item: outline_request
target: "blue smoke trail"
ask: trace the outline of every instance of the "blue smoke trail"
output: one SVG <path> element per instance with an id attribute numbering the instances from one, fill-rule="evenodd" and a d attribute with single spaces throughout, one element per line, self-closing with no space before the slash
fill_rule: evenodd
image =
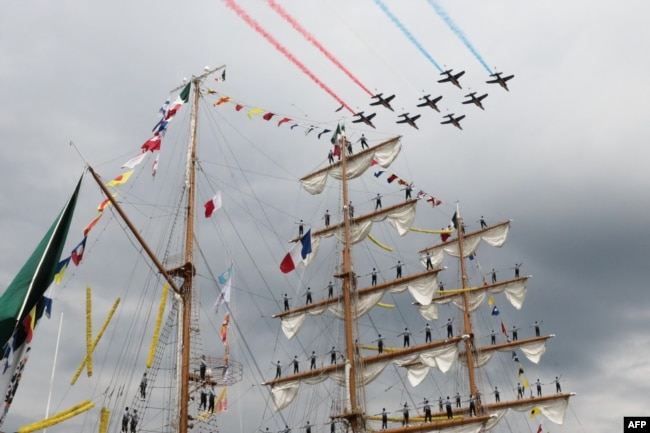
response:
<path id="1" fill-rule="evenodd" d="M 438 70 L 439 72 L 443 72 L 443 70 L 428 53 L 421 45 L 417 40 L 405 27 L 389 10 L 385 4 L 380 0 L 375 0 L 375 2 L 391 20 L 419 50 Z"/>
<path id="2" fill-rule="evenodd" d="M 492 74 L 493 72 L 487 65 L 486 63 L 467 39 L 464 34 L 456 25 L 438 3 L 434 0 L 427 0 L 430 5 L 434 8 L 436 12 L 445 22 L 450 28 L 459 38 L 470 51 L 479 61 L 488 72 L 488 73 Z"/>

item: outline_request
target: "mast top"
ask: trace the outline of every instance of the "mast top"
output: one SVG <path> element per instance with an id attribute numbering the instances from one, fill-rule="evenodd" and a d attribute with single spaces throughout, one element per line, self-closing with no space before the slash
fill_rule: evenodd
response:
<path id="1" fill-rule="evenodd" d="M 190 81 L 195 82 L 199 82 L 216 72 L 222 69 L 225 69 L 226 65 L 223 65 L 210 69 L 207 65 L 203 74 L 196 76 L 193 75 Z M 183 83 L 174 88 L 169 91 L 172 93 L 180 89 L 184 88 L 187 84 L 187 80 L 183 78 Z"/>

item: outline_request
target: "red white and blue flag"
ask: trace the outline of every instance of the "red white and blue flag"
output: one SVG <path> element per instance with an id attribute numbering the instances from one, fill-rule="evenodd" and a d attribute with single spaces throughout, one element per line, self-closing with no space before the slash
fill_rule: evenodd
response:
<path id="1" fill-rule="evenodd" d="M 297 267 L 298 263 L 307 259 L 308 255 L 312 252 L 311 239 L 311 230 L 308 230 L 301 238 L 299 242 L 297 242 L 285 256 L 280 265 L 280 269 L 284 274 L 292 271 Z"/>

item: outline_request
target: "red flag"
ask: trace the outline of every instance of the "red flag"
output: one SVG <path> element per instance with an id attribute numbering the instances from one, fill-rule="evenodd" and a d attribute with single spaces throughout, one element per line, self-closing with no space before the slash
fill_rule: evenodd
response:
<path id="1" fill-rule="evenodd" d="M 336 144 L 334 147 L 334 150 L 333 155 L 338 157 L 340 160 L 341 154 L 341 149 L 340 145 Z"/>
<path id="2" fill-rule="evenodd" d="M 231 99 L 231 98 L 227 96 L 223 96 L 213 104 L 215 105 L 213 106 L 221 105 L 230 101 Z"/>
<path id="3" fill-rule="evenodd" d="M 542 433 L 543 430 L 541 422 L 538 428 L 537 433 Z"/>
<path id="4" fill-rule="evenodd" d="M 235 110 L 237 111 L 241 111 L 239 110 L 243 109 L 243 105 L 239 104 L 236 104 Z"/>
<path id="5" fill-rule="evenodd" d="M 451 236 L 450 233 L 441 233 L 441 238 L 442 242 L 446 242 L 449 238 Z"/>
<path id="6" fill-rule="evenodd" d="M 374 158 L 371 162 L 371 167 L 375 165 L 378 165 L 379 164 Z"/>
<path id="7" fill-rule="evenodd" d="M 274 115 L 274 113 L 268 112 L 261 117 L 265 120 L 269 121 Z"/>
<path id="8" fill-rule="evenodd" d="M 102 215 L 100 212 L 83 230 L 84 237 L 86 237 L 91 229 L 96 225 Z"/>
<path id="9" fill-rule="evenodd" d="M 205 217 L 208 218 L 212 215 L 215 210 L 220 208 L 221 206 L 221 193 L 220 191 L 216 193 L 214 197 L 204 204 L 205 210 Z"/>
<path id="10" fill-rule="evenodd" d="M 141 148 L 144 152 L 148 151 L 152 152 L 156 150 L 160 150 L 161 146 L 161 139 L 160 135 L 156 134 L 155 135 L 145 142 L 141 147 Z"/>
<path id="11" fill-rule="evenodd" d="M 505 336 L 507 339 L 508 337 L 508 332 L 503 322 L 501 322 L 501 326 L 502 332 Z"/>
<path id="12" fill-rule="evenodd" d="M 434 207 L 441 204 L 442 202 L 434 197 L 433 196 L 429 196 L 426 201 L 429 203 L 431 203 L 432 207 Z"/>
<path id="13" fill-rule="evenodd" d="M 398 176 L 394 174 L 392 174 L 392 176 L 391 174 L 387 180 L 388 183 L 392 183 L 394 180 L 398 178 Z"/>
<path id="14" fill-rule="evenodd" d="M 291 119 L 287 117 L 285 117 L 278 122 L 278 126 L 279 126 L 284 123 L 289 122 Z"/>

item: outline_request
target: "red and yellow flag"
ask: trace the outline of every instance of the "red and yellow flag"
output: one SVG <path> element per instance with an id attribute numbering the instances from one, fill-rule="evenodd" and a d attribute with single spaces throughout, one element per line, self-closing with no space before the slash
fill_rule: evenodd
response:
<path id="1" fill-rule="evenodd" d="M 112 187 L 123 184 L 127 181 L 133 172 L 135 170 L 130 170 L 118 176 L 114 179 L 106 184 L 107 187 Z"/>

